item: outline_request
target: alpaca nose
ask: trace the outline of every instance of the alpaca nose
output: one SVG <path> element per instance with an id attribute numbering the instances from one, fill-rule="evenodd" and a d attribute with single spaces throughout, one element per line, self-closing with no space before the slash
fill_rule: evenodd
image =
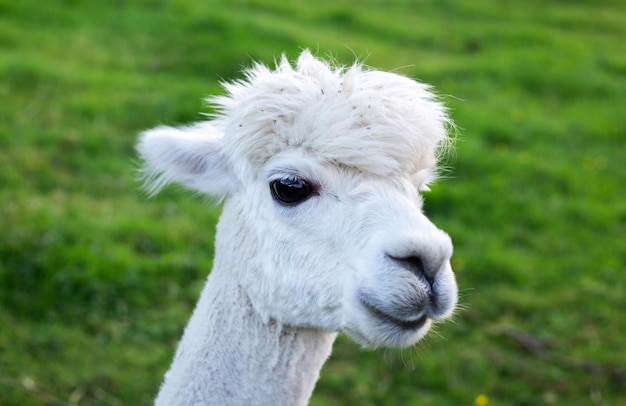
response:
<path id="1" fill-rule="evenodd" d="M 449 262 L 453 252 L 452 240 L 448 234 L 439 229 L 422 214 L 416 217 L 416 222 L 410 224 L 411 228 L 407 231 L 396 232 L 393 238 L 386 239 L 383 249 L 386 256 L 399 269 L 410 272 L 427 284 L 432 293 L 436 293 L 435 286 L 443 273 L 450 269 Z"/>
<path id="2" fill-rule="evenodd" d="M 390 258 L 397 262 L 404 268 L 410 271 L 417 276 L 426 280 L 431 288 L 434 282 L 436 276 L 443 264 L 442 261 L 426 261 L 420 256 L 413 255 L 399 258 L 390 256 Z"/>

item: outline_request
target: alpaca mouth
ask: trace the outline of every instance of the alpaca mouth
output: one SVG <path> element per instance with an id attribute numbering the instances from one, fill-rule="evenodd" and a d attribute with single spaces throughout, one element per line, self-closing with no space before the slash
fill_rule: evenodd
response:
<path id="1" fill-rule="evenodd" d="M 361 299 L 361 303 L 368 311 L 379 319 L 387 323 L 390 323 L 404 330 L 410 330 L 414 331 L 419 329 L 425 325 L 428 319 L 427 315 L 423 315 L 414 320 L 402 320 L 392 316 L 383 311 L 376 307 L 362 300 Z"/>

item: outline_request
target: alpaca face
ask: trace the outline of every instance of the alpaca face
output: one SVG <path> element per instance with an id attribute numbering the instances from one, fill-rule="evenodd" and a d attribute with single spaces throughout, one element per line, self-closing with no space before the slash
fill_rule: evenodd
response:
<path id="1" fill-rule="evenodd" d="M 433 321 L 449 317 L 457 301 L 456 285 L 449 261 L 452 251 L 451 239 L 431 223 L 421 212 L 422 200 L 414 178 L 388 179 L 326 163 L 296 151 L 284 151 L 269 161 L 257 186 L 234 195 L 225 207 L 241 224 L 241 230 L 229 222 L 228 240 L 235 241 L 239 235 L 247 234 L 246 245 L 230 246 L 242 263 L 254 263 L 253 267 L 238 276 L 258 313 L 267 319 L 274 319 L 284 324 L 344 332 L 363 346 L 405 346 L 413 343 L 424 335 Z"/>
<path id="2" fill-rule="evenodd" d="M 229 255 L 233 276 L 246 292 L 256 312 L 265 320 L 273 319 L 283 324 L 344 332 L 364 346 L 406 346 L 420 339 L 435 321 L 451 316 L 457 300 L 457 288 L 450 265 L 451 239 L 423 216 L 421 190 L 435 177 L 438 148 L 446 141 L 446 112 L 424 85 L 395 74 L 364 70 L 358 65 L 348 70 L 334 68 L 304 52 L 294 69 L 284 60 L 274 72 L 260 65 L 246 72 L 247 80 L 225 85 L 229 95 L 213 98 L 221 112 L 213 120 L 182 129 L 163 127 L 143 133 L 138 148 L 145 161 L 146 179 L 154 192 L 169 182 L 178 182 L 201 192 L 225 199 L 216 242 L 217 256 Z"/>

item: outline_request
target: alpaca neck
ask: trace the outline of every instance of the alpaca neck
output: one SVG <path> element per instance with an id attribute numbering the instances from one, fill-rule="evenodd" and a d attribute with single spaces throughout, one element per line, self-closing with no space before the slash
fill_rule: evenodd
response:
<path id="1" fill-rule="evenodd" d="M 313 329 L 296 328 L 283 325 L 272 320 L 264 322 L 254 310 L 246 294 L 232 277 L 231 270 L 220 268 L 216 263 L 180 342 L 172 365 L 166 376 L 156 401 L 156 405 L 302 405 L 307 403 L 317 380 L 322 366 L 329 354 L 336 334 Z"/>

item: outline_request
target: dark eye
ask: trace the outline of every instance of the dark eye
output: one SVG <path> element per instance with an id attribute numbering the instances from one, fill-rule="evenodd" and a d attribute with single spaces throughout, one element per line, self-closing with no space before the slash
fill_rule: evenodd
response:
<path id="1" fill-rule="evenodd" d="M 308 182 L 297 177 L 290 176 L 275 180 L 270 183 L 270 187 L 273 197 L 280 202 L 284 204 L 295 204 L 307 198 L 311 193 L 311 187 Z"/>

